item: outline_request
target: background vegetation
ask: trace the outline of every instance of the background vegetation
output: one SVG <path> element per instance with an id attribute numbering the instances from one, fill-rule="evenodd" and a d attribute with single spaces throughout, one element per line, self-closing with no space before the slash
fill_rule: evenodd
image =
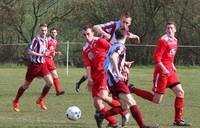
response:
<path id="1" fill-rule="evenodd" d="M 133 18 L 133 21 L 130 30 L 141 37 L 142 43 L 147 45 L 156 44 L 156 41 L 159 36 L 164 33 L 166 21 L 170 19 L 174 20 L 177 24 L 177 37 L 179 41 L 179 45 L 190 45 L 199 46 L 200 44 L 200 4 L 200 0 L 1 0 L 0 3 L 0 44 L 4 44 L 4 45 L 0 45 L 0 63 L 16 62 L 17 57 L 21 56 L 24 50 L 18 46 L 5 46 L 7 44 L 16 44 L 29 43 L 33 37 L 37 32 L 39 23 L 47 23 L 50 28 L 54 26 L 59 27 L 60 33 L 58 40 L 60 42 L 66 42 L 68 39 L 72 45 L 70 45 L 70 62 L 77 66 L 81 66 L 82 64 L 80 57 L 81 45 L 73 42 L 82 42 L 83 40 L 80 31 L 83 26 L 89 23 L 92 24 L 97 24 L 106 22 L 112 20 L 118 20 L 121 14 L 125 12 L 129 12 Z M 128 59 L 134 59 L 139 64 L 147 65 L 152 64 L 152 52 L 154 48 L 150 47 L 130 47 L 128 51 Z M 176 61 L 177 64 L 200 65 L 200 57 L 199 47 L 197 48 L 180 48 L 178 51 L 178 55 Z M 129 40 L 128 43 L 131 43 L 135 41 Z M 60 49 L 64 51 L 63 47 Z M 15 55 L 17 51 L 19 54 Z M 62 57 L 66 59 L 66 56 Z"/>

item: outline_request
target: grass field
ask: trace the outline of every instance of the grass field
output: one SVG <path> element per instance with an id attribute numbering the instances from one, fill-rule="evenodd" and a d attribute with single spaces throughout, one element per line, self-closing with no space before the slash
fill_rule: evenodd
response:
<path id="1" fill-rule="evenodd" d="M 22 67 L 14 68 L 16 67 L 8 68 L 2 67 L 0 70 L 0 128 L 96 128 L 94 118 L 93 120 L 94 111 L 90 94 L 85 88 L 86 82 L 82 85 L 80 93 L 76 93 L 74 89 L 74 85 L 77 80 L 84 74 L 84 70 L 81 68 L 70 68 L 68 77 L 66 73 L 66 68 L 58 68 L 58 71 L 60 78 L 61 87 L 66 91 L 65 95 L 57 97 L 56 95 L 53 87 L 45 100 L 48 110 L 46 111 L 41 111 L 39 107 L 35 103 L 35 101 L 40 94 L 42 88 L 44 83 L 43 80 L 35 79 L 29 89 L 25 92 L 20 101 L 21 104 L 20 109 L 21 111 L 17 113 L 12 110 L 11 106 L 11 102 L 15 95 L 17 90 L 24 80 L 24 76 L 26 71 L 26 67 Z M 185 97 L 184 118 L 192 122 L 193 124 L 192 128 L 200 128 L 200 101 L 199 99 L 200 95 L 200 91 L 199 87 L 200 83 L 200 67 L 183 67 L 178 69 L 178 73 L 182 82 L 183 87 L 185 90 Z M 163 101 L 160 105 L 156 105 L 140 98 L 134 95 L 136 100 L 140 107 L 142 113 L 145 120 L 146 124 L 159 124 L 163 128 L 176 128 L 172 126 L 174 115 L 173 102 L 174 104 L 174 95 L 169 89 L 165 96 Z M 138 87 L 149 90 L 151 89 L 153 68 L 136 67 L 136 68 L 131 69 L 130 82 L 134 82 Z M 65 111 L 67 107 L 72 105 L 77 105 L 82 111 L 82 116 L 80 120 L 76 121 L 70 121 L 66 119 L 65 115 Z M 131 118 L 129 123 L 128 128 L 136 128 L 136 122 Z M 121 123 L 121 119 L 118 115 L 117 117 Z"/>

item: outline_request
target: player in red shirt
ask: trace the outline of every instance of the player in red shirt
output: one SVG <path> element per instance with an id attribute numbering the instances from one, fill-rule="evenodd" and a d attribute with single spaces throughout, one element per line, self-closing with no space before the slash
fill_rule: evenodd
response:
<path id="1" fill-rule="evenodd" d="M 59 79 L 58 75 L 54 61 L 54 56 L 56 55 L 60 55 L 58 56 L 62 55 L 60 51 L 56 51 L 58 43 L 56 39 L 56 37 L 58 33 L 57 34 L 57 30 L 56 28 L 52 28 L 50 31 L 50 37 L 48 37 L 48 39 L 47 50 L 52 52 L 55 53 L 51 56 L 44 58 L 47 60 L 45 60 L 47 64 L 47 66 L 53 78 L 54 85 L 56 93 L 57 96 L 62 95 L 66 92 L 62 91 L 61 92 Z"/>
<path id="2" fill-rule="evenodd" d="M 127 13 L 126 13 L 122 15 L 121 14 L 120 20 L 116 21 L 110 21 L 106 23 L 95 25 L 93 27 L 95 31 L 108 41 L 112 44 L 115 40 L 116 42 L 115 35 L 115 31 L 120 28 L 126 28 L 127 32 L 128 30 L 128 36 L 126 37 L 130 38 L 135 39 L 136 43 L 140 43 L 140 37 L 134 34 L 129 31 L 129 26 L 130 26 L 132 21 L 132 17 Z M 85 76 L 84 74 L 78 82 L 76 82 L 76 91 L 79 92 L 80 86 L 87 78 L 86 74 Z"/>
<path id="3" fill-rule="evenodd" d="M 47 108 L 45 104 L 44 103 L 44 99 L 45 97 L 48 93 L 53 82 L 52 78 L 48 70 L 47 66 L 45 62 L 45 57 L 48 56 L 52 55 L 52 52 L 47 52 L 46 50 L 47 38 L 46 40 L 47 29 L 47 25 L 45 24 L 41 24 L 40 27 L 40 35 L 36 36 L 33 40 L 28 50 L 28 54 L 30 55 L 30 63 L 29 63 L 26 75 L 24 84 L 19 88 L 17 94 L 15 98 L 12 102 L 12 106 L 14 110 L 14 111 L 18 112 L 20 111 L 19 106 L 19 100 L 20 98 L 23 94 L 26 89 L 28 89 L 29 86 L 34 78 L 38 77 L 42 77 L 44 79 L 45 83 L 45 85 L 43 89 L 40 97 L 36 100 L 36 104 L 40 105 L 40 107 L 42 110 L 46 110 Z"/>
<path id="4" fill-rule="evenodd" d="M 88 78 L 88 86 L 89 90 L 91 90 L 93 98 L 94 106 L 96 110 L 96 113 L 109 111 L 107 110 L 109 109 L 105 107 L 103 103 L 103 101 L 107 102 L 109 105 L 114 106 L 119 106 L 119 102 L 115 100 L 108 96 L 109 92 L 106 82 L 106 76 L 103 67 L 103 65 L 105 58 L 107 50 L 110 48 L 110 44 L 104 39 L 102 38 L 94 37 L 94 33 L 91 28 L 90 26 L 87 26 L 83 28 L 83 34 L 85 38 L 88 42 L 84 47 L 83 52 L 83 61 L 86 69 L 86 73 Z M 117 120 L 112 116 L 106 118 L 112 125 L 112 127 L 117 127 Z M 102 127 L 97 124 L 98 128 L 100 128 Z"/>
<path id="5" fill-rule="evenodd" d="M 174 107 L 175 107 L 175 114 L 174 125 L 177 126 L 189 126 L 192 124 L 185 121 L 184 122 L 182 115 L 183 111 L 184 95 L 184 91 L 182 87 L 179 79 L 176 73 L 176 69 L 173 62 L 177 49 L 177 40 L 175 37 L 176 27 L 174 22 L 170 21 L 169 21 L 166 26 L 166 34 L 160 37 L 157 43 L 157 46 L 154 52 L 154 53 L 153 57 L 156 65 L 155 66 L 153 82 L 153 87 L 152 89 L 153 93 L 142 90 L 135 87 L 129 87 L 130 91 L 141 97 L 157 104 L 161 103 L 162 100 L 164 96 L 164 94 L 167 88 L 170 88 L 175 94 L 176 95 Z"/>

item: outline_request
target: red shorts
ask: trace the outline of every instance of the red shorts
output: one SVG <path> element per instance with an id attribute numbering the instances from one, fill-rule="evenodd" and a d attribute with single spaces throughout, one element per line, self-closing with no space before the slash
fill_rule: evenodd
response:
<path id="1" fill-rule="evenodd" d="M 124 81 L 120 81 L 114 85 L 110 87 L 109 88 L 109 89 L 112 94 L 112 95 L 115 99 L 119 99 L 119 94 L 122 93 L 126 94 L 130 94 L 130 92 L 128 88 L 128 87 Z"/>
<path id="2" fill-rule="evenodd" d="M 166 75 L 162 73 L 163 72 L 159 70 L 155 70 L 154 72 L 153 85 L 153 89 L 152 87 L 153 92 L 160 94 L 164 94 L 167 88 L 173 87 L 174 86 L 180 83 L 180 81 L 176 73 L 177 72 L 172 71 L 174 70 L 169 70 L 170 73 L 169 76 Z"/>
<path id="3" fill-rule="evenodd" d="M 94 80 L 94 83 L 92 87 L 92 96 L 95 97 L 95 96 L 100 97 L 100 92 L 104 90 L 106 91 L 110 91 L 109 90 L 106 83 L 106 79 L 101 79 L 103 80 Z"/>
<path id="4" fill-rule="evenodd" d="M 56 69 L 56 67 L 53 59 L 49 58 L 47 58 L 45 59 L 47 66 L 47 67 L 50 72 Z"/>
<path id="5" fill-rule="evenodd" d="M 49 74 L 49 71 L 47 67 L 46 63 L 42 64 L 29 63 L 28 68 L 26 74 L 26 79 L 27 81 L 32 82 L 32 80 L 36 77 L 43 77 Z"/>

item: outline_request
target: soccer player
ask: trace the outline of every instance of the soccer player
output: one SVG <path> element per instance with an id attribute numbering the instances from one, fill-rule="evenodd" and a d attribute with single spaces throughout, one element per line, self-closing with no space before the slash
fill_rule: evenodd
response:
<path id="1" fill-rule="evenodd" d="M 93 26 L 94 30 L 98 33 L 104 38 L 112 44 L 116 39 L 115 38 L 115 31 L 120 28 L 126 28 L 127 32 L 128 30 L 128 34 L 127 38 L 131 38 L 135 39 L 137 43 L 140 43 L 140 39 L 139 36 L 138 36 L 134 34 L 129 31 L 129 27 L 131 24 L 132 18 L 128 13 L 124 13 L 126 14 L 121 15 L 120 20 L 116 21 L 112 21 L 105 23 L 97 25 L 95 25 Z M 77 92 L 79 92 L 80 86 L 86 79 L 87 81 L 87 76 L 85 75 L 84 74 L 78 82 L 76 82 L 76 84 L 75 88 Z"/>
<path id="2" fill-rule="evenodd" d="M 177 126 L 190 126 L 191 124 L 183 120 L 183 113 L 184 95 L 184 91 L 181 85 L 181 83 L 176 73 L 176 69 L 173 62 L 177 49 L 177 39 L 175 38 L 176 28 L 175 24 L 173 21 L 169 21 L 166 26 L 166 34 L 165 34 L 158 39 L 157 46 L 154 52 L 153 56 L 155 63 L 155 67 L 153 81 L 153 87 L 152 89 L 153 93 L 146 91 L 140 89 L 135 87 L 129 87 L 130 91 L 141 97 L 150 101 L 157 104 L 161 103 L 167 88 L 169 88 L 174 92 L 176 96 L 174 106 L 175 110 L 175 114 L 174 125 Z"/>
<path id="3" fill-rule="evenodd" d="M 12 106 L 14 110 L 14 111 L 18 112 L 20 111 L 19 106 L 19 100 L 20 98 L 23 94 L 26 89 L 28 89 L 29 86 L 34 78 L 38 77 L 42 77 L 43 78 L 45 82 L 45 86 L 43 88 L 42 92 L 40 96 L 36 101 L 36 104 L 38 104 L 42 110 L 46 110 L 47 108 L 45 104 L 44 103 L 44 99 L 45 97 L 48 93 L 50 89 L 53 82 L 51 75 L 48 70 L 47 66 L 45 62 L 45 58 L 46 56 L 50 56 L 53 53 L 51 52 L 46 52 L 47 39 L 46 36 L 48 30 L 46 24 L 41 24 L 39 28 L 40 28 L 40 34 L 35 37 L 32 42 L 28 50 L 28 54 L 30 55 L 30 63 L 29 63 L 25 78 L 25 81 L 23 85 L 19 87 L 17 94 L 15 98 L 12 102 Z"/>
<path id="4" fill-rule="evenodd" d="M 109 109 L 105 107 L 103 103 L 104 100 L 112 106 L 118 106 L 119 104 L 119 102 L 115 100 L 108 96 L 108 91 L 109 93 L 106 83 L 106 76 L 103 67 L 103 65 L 105 58 L 107 50 L 110 48 L 110 44 L 104 39 L 102 38 L 94 37 L 94 33 L 91 26 L 85 26 L 82 32 L 87 42 L 84 47 L 83 50 L 82 55 L 83 53 L 83 61 L 85 66 L 86 72 L 88 79 L 88 87 L 90 91 L 91 89 L 93 100 L 94 106 L 96 110 L 96 113 L 109 111 L 107 110 Z M 112 116 L 106 118 L 112 125 L 112 127 L 117 127 L 117 120 Z M 97 124 L 98 128 L 100 128 L 102 127 Z"/>
<path id="5" fill-rule="evenodd" d="M 107 83 L 111 93 L 112 93 L 113 96 L 119 98 L 121 105 L 121 106 L 114 107 L 109 111 L 100 113 L 95 115 L 98 123 L 100 126 L 102 123 L 103 119 L 112 115 L 114 115 L 120 112 L 121 111 L 125 110 L 125 111 L 130 108 L 131 113 L 133 118 L 135 119 L 137 123 L 140 128 L 157 128 L 157 126 L 148 126 L 144 125 L 144 122 L 141 114 L 136 102 L 130 93 L 128 87 L 125 82 L 126 81 L 126 77 L 122 75 L 124 68 L 125 65 L 129 67 L 130 67 L 133 62 L 131 62 L 125 61 L 126 55 L 126 48 L 124 44 L 126 40 L 127 36 L 127 32 L 125 28 L 121 28 L 117 30 L 116 30 L 115 34 L 116 40 L 107 53 L 106 58 L 106 60 L 104 64 L 104 69 L 106 73 L 107 79 Z"/>
<path id="6" fill-rule="evenodd" d="M 54 61 L 54 57 L 55 55 L 59 55 L 59 56 L 63 54 L 59 51 L 56 51 L 58 43 L 56 39 L 56 37 L 58 33 L 57 29 L 56 28 L 52 28 L 50 31 L 50 37 L 48 37 L 47 50 L 52 52 L 55 53 L 51 56 L 46 57 L 46 60 L 45 60 L 47 64 L 48 69 L 50 72 L 53 78 L 53 81 L 56 93 L 57 96 L 62 95 L 66 92 L 62 91 L 61 92 L 59 79 L 58 75 Z"/>

